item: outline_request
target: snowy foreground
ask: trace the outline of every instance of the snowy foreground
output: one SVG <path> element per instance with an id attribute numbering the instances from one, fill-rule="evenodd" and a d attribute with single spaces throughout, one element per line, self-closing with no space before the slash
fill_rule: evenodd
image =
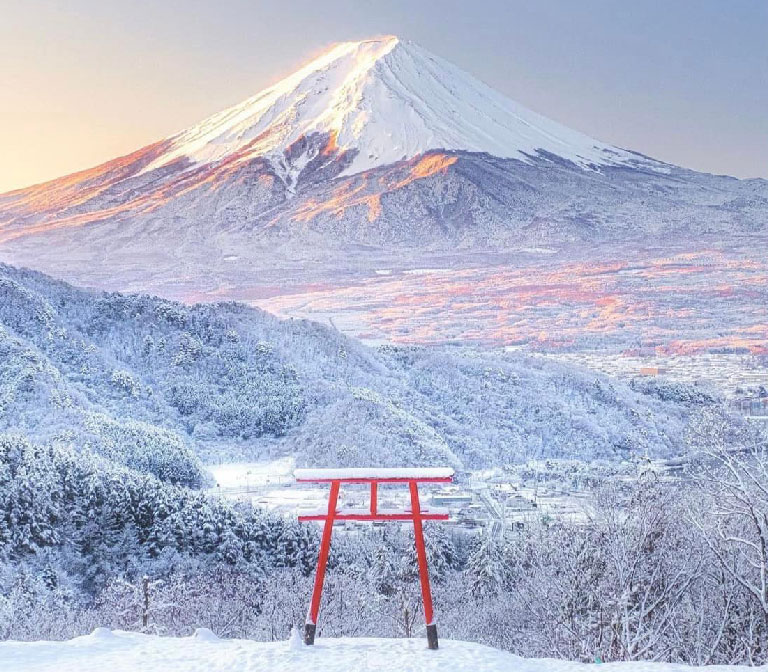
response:
<path id="1" fill-rule="evenodd" d="M 62 642 L 0 642 L 0 671 L 5 672 L 150 672 L 233 671 L 306 672 L 311 669 L 326 672 L 351 672 L 375 670 L 462 672 L 578 672 L 595 666 L 549 659 L 524 659 L 503 651 L 469 642 L 442 640 L 438 651 L 429 651 L 423 639 L 383 639 L 365 638 L 319 639 L 314 647 L 306 647 L 297 636 L 286 642 L 264 642 L 219 639 L 207 629 L 199 629 L 192 637 L 170 638 L 99 628 L 89 635 Z M 615 663 L 601 665 L 605 672 L 670 672 L 699 669 L 678 665 L 655 663 Z M 741 667 L 714 666 L 706 668 L 708 672 L 747 670 Z"/>

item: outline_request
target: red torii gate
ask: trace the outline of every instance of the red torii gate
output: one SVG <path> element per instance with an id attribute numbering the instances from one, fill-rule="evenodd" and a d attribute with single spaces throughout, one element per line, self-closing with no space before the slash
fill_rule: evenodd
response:
<path id="1" fill-rule="evenodd" d="M 438 649 L 438 639 L 434 617 L 422 523 L 425 520 L 449 520 L 449 515 L 446 509 L 422 509 L 419 500 L 418 483 L 452 482 L 454 471 L 450 468 L 348 468 L 344 469 L 297 469 L 294 473 L 296 481 L 302 483 L 331 483 L 327 510 L 300 515 L 298 521 L 324 521 L 320 550 L 312 597 L 305 624 L 304 642 L 311 646 L 314 641 L 324 579 L 330 548 L 333 525 L 335 521 L 413 521 L 415 539 L 429 649 Z M 411 503 L 410 509 L 398 510 L 378 509 L 378 483 L 408 483 Z M 337 508 L 340 483 L 370 484 L 370 509 L 346 509 L 342 511 Z"/>

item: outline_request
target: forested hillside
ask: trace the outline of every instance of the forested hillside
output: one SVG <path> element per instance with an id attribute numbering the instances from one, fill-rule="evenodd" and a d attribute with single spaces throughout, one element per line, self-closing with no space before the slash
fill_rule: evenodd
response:
<path id="1" fill-rule="evenodd" d="M 585 662 L 654 659 L 696 664 L 765 663 L 768 646 L 768 606 L 764 600 L 765 534 L 758 517 L 766 510 L 766 439 L 747 425 L 734 434 L 716 414 L 706 413 L 695 440 L 706 459 L 691 467 L 691 478 L 671 485 L 646 477 L 596 485 L 594 505 L 585 521 L 554 520 L 534 515 L 499 538 L 489 528 L 479 536 L 428 524 L 426 541 L 441 636 L 491 644 L 530 657 L 561 657 Z M 45 448 L 21 439 L 0 439 L 0 639 L 60 639 L 108 627 L 171 635 L 188 635 L 202 625 L 222 636 L 283 641 L 306 614 L 317 547 L 317 528 L 171 485 L 65 448 Z M 334 536 L 320 625 L 320 637 L 379 636 L 413 637 L 423 635 L 413 537 L 395 525 Z"/>
<path id="2" fill-rule="evenodd" d="M 765 573 L 764 531 L 752 514 L 765 510 L 766 442 L 758 427 L 731 419 L 705 390 L 638 380 L 629 385 L 581 370 L 518 354 L 455 348 L 368 348 L 314 322 L 284 321 L 238 304 L 187 306 L 149 297 L 86 292 L 29 271 L 0 266 L 0 639 L 57 639 L 105 626 L 182 635 L 203 624 L 223 636 L 283 640 L 305 612 L 317 550 L 317 529 L 243 503 L 211 496 L 197 489 L 206 483 L 205 461 L 293 454 L 306 465 L 448 463 L 460 468 L 498 465 L 528 457 L 565 456 L 591 460 L 685 453 L 691 476 L 673 483 L 658 481 L 639 466 L 626 466 L 627 479 L 595 479 L 594 499 L 581 521 L 537 515 L 496 535 L 491 526 L 480 535 L 430 524 L 427 546 L 442 634 L 494 644 L 525 655 L 612 660 L 655 658 L 696 663 L 765 661 L 768 611 L 760 586 Z M 413 636 L 419 633 L 420 608 L 413 540 L 406 531 L 395 527 L 335 535 L 320 636 Z"/>
<path id="3" fill-rule="evenodd" d="M 679 453 L 691 410 L 711 401 L 708 395 L 674 387 L 660 394 L 657 386 L 627 385 L 590 372 L 516 354 L 458 348 L 369 348 L 317 323 L 283 320 L 237 303 L 190 306 L 150 297 L 81 291 L 37 273 L 0 265 L 0 431 L 20 434 L 48 444 L 88 451 L 171 483 L 198 486 L 206 479 L 200 462 L 294 454 L 300 463 L 318 465 L 410 465 L 446 463 L 462 469 L 498 465 L 530 457 L 624 458 L 633 455 L 665 456 Z"/>

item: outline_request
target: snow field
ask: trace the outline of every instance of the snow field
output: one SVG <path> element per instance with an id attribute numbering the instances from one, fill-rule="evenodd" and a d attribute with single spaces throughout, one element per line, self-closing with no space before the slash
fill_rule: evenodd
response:
<path id="1" fill-rule="evenodd" d="M 313 670 L 328 672 L 370 672 L 374 671 L 419 672 L 584 672 L 595 669 L 595 665 L 548 659 L 524 659 L 509 653 L 478 644 L 442 639 L 438 651 L 427 650 L 424 638 L 388 639 L 362 638 L 318 639 L 313 647 L 304 646 L 295 636 L 286 642 L 265 642 L 220 639 L 209 630 L 200 628 L 190 637 L 174 638 L 97 628 L 92 634 L 61 642 L 0 642 L 0 670 L 8 672 L 306 672 Z M 690 672 L 700 668 L 660 663 L 632 662 L 599 665 L 604 672 Z M 748 668 L 738 666 L 710 666 L 706 672 L 734 672 Z"/>

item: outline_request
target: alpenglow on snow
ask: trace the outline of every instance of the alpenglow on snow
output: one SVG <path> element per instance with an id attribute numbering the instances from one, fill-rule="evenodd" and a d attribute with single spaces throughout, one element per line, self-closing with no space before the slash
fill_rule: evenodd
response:
<path id="1" fill-rule="evenodd" d="M 189 285 L 193 291 L 227 277 L 225 285 L 273 262 L 277 250 L 294 259 L 321 249 L 332 252 L 362 245 L 364 254 L 388 248 L 508 250 L 519 247 L 681 236 L 762 232 L 768 223 L 768 183 L 697 173 L 598 141 L 529 110 L 420 46 L 391 36 L 339 44 L 284 79 L 247 100 L 192 127 L 99 166 L 43 184 L 0 195 L 0 259 L 90 285 L 162 291 L 148 278 L 175 280 L 180 261 L 190 267 Z"/>
<path id="2" fill-rule="evenodd" d="M 540 149 L 580 164 L 614 164 L 635 156 L 561 125 L 527 109 L 448 62 L 413 43 L 390 36 L 375 39 L 337 44 L 290 76 L 237 105 L 169 138 L 170 148 L 144 170 L 151 170 L 181 157 L 200 163 L 215 161 L 238 152 L 243 160 L 257 156 L 278 157 L 299 138 L 314 133 L 330 134 L 332 146 L 327 149 L 358 150 L 345 175 L 417 156 L 431 149 L 460 150 L 482 152 L 505 158 L 524 158 Z"/>

